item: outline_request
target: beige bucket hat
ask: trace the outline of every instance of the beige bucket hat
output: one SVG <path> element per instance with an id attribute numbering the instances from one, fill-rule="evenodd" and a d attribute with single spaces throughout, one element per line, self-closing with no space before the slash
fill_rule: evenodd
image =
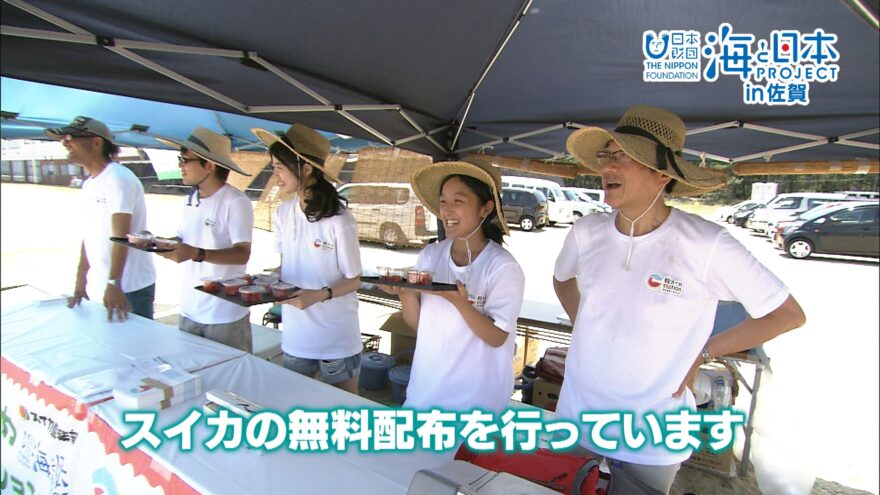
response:
<path id="1" fill-rule="evenodd" d="M 330 153 L 330 143 L 323 135 L 311 128 L 302 124 L 295 123 L 283 134 L 270 132 L 261 128 L 251 128 L 252 133 L 268 147 L 280 142 L 297 156 L 322 171 L 327 179 L 334 182 L 341 182 L 338 178 L 328 172 L 324 166 Z"/>
<path id="2" fill-rule="evenodd" d="M 483 159 L 469 157 L 467 161 L 453 161 L 439 162 L 415 171 L 411 176 L 411 184 L 415 193 L 422 203 L 434 214 L 439 216 L 439 205 L 441 184 L 445 178 L 451 175 L 462 175 L 472 177 L 486 184 L 492 192 L 498 221 L 504 234 L 509 236 L 509 229 L 503 214 L 500 196 L 502 186 L 500 172 L 488 161 Z"/>
<path id="3" fill-rule="evenodd" d="M 253 175 L 243 170 L 231 157 L 231 142 L 229 138 L 202 127 L 197 127 L 188 138 L 181 140 L 177 140 L 169 138 L 157 137 L 155 138 L 161 142 L 177 148 L 185 147 L 201 158 L 215 163 L 220 166 L 246 176 Z"/>
<path id="4" fill-rule="evenodd" d="M 676 114 L 659 108 L 643 105 L 630 107 L 619 121 L 614 131 L 608 131 L 599 127 L 586 127 L 573 132 L 568 138 L 566 144 L 567 150 L 585 167 L 595 172 L 602 173 L 595 153 L 604 149 L 608 142 L 613 140 L 628 155 L 636 161 L 676 180 L 671 194 L 682 196 L 697 195 L 726 186 L 727 177 L 724 172 L 696 165 L 682 158 L 681 154 L 685 140 L 686 130 L 685 124 Z"/>
<path id="5" fill-rule="evenodd" d="M 108 127 L 103 122 L 84 116 L 77 116 L 71 123 L 64 127 L 43 130 L 48 137 L 58 140 L 62 139 L 64 135 L 82 136 L 91 135 L 102 138 L 112 143 L 114 142 L 114 138 Z"/>

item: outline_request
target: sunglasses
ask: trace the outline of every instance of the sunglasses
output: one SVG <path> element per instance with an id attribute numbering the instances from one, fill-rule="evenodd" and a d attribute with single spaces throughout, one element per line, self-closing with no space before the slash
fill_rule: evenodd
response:
<path id="1" fill-rule="evenodd" d="M 70 133 L 62 136 L 62 141 L 68 142 L 73 139 L 80 138 L 88 138 L 99 137 L 89 133 Z"/>
<path id="2" fill-rule="evenodd" d="M 206 161 L 199 157 L 191 158 L 180 155 L 178 158 L 179 164 L 186 164 L 191 162 L 195 162 L 206 163 L 204 162 Z"/>

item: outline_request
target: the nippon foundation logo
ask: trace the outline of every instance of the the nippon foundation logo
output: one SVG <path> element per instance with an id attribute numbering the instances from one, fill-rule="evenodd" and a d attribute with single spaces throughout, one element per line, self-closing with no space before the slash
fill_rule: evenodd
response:
<path id="1" fill-rule="evenodd" d="M 836 82 L 840 71 L 840 54 L 835 47 L 838 37 L 819 28 L 803 33 L 797 30 L 773 30 L 767 39 L 759 39 L 752 33 L 736 33 L 730 24 L 722 23 L 717 31 L 703 34 L 692 30 L 651 30 L 643 32 L 643 80 L 647 82 L 715 82 L 721 76 L 738 76 L 743 85 L 742 97 L 744 103 L 752 105 L 787 106 L 810 104 L 810 83 Z"/>
<path id="2" fill-rule="evenodd" d="M 701 60 L 700 56 L 701 34 L 696 31 L 682 31 L 661 31 L 657 33 L 653 31 L 646 31 L 643 35 L 643 52 L 645 56 L 643 79 L 647 82 L 672 81 L 685 82 L 696 82 L 701 80 Z"/>

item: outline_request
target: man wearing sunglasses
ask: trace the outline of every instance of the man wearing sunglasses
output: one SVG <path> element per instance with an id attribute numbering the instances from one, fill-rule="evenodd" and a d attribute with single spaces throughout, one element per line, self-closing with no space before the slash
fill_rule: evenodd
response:
<path id="1" fill-rule="evenodd" d="M 103 290 L 103 302 L 108 312 L 108 320 L 113 321 L 114 312 L 119 322 L 127 319 L 129 312 L 152 319 L 156 276 L 153 260 L 148 253 L 129 249 L 121 244 L 111 243 L 109 237 L 122 237 L 146 228 L 146 209 L 143 185 L 134 173 L 114 160 L 120 148 L 113 142 L 113 136 L 105 124 L 94 119 L 79 116 L 66 127 L 45 130 L 45 134 L 51 138 L 61 140 L 71 161 L 85 168 L 89 176 L 82 186 L 85 203 L 82 228 L 83 237 L 74 293 L 68 300 L 69 308 L 77 305 L 84 299 L 89 299 L 87 288 Z"/>
<path id="2" fill-rule="evenodd" d="M 242 192 L 226 183 L 230 170 L 248 176 L 231 158 L 231 144 L 230 139 L 199 126 L 184 140 L 157 138 L 161 142 L 179 149 L 179 164 L 183 183 L 192 189 L 186 201 L 178 233 L 179 245 L 172 251 L 158 254 L 163 257 L 184 265 L 183 284 L 180 302 L 180 329 L 248 352 L 252 352 L 252 334 L 249 309 L 193 289 L 201 284 L 201 278 L 213 276 L 227 279 L 245 272 L 250 255 L 253 226 L 253 211 L 250 199 Z"/>

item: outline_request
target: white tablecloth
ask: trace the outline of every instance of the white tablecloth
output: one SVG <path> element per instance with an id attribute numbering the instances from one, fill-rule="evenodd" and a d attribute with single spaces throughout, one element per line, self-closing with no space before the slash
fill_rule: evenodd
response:
<path id="1" fill-rule="evenodd" d="M 134 315 L 124 322 L 108 322 L 106 310 L 101 303 L 88 301 L 72 309 L 67 307 L 66 300 L 58 299 L 25 303 L 6 303 L 15 299 L 12 293 L 8 299 L 4 294 L 0 324 L 0 347 L 3 357 L 20 368 L 29 372 L 33 380 L 40 381 L 72 396 L 79 395 L 67 387 L 64 383 L 95 373 L 128 366 L 137 361 L 163 355 L 188 371 L 198 370 L 244 355 L 242 351 L 187 333 L 166 325 Z M 14 293 L 22 288 L 3 292 Z"/>
<path id="2" fill-rule="evenodd" d="M 29 375 L 29 382 L 42 382 L 56 390 L 31 388 L 30 393 L 12 379 L 20 374 L 11 368 L 4 371 L 14 375 L 6 380 L 23 402 L 43 416 L 63 420 L 73 411 L 58 393 L 75 397 L 66 384 L 101 371 L 130 367 L 131 363 L 160 355 L 201 376 L 203 391 L 217 388 L 233 391 L 263 406 L 284 413 L 297 406 L 307 410 L 378 408 L 379 404 L 297 374 L 257 357 L 134 315 L 126 322 L 108 322 L 103 304 L 88 301 L 75 308 L 66 308 L 66 300 L 37 293 L 29 288 L 5 290 L 0 308 L 0 347 L 4 359 Z M 295 453 L 284 449 L 260 455 L 245 448 L 209 451 L 199 444 L 192 452 L 181 452 L 175 442 L 166 442 L 157 450 L 141 449 L 149 458 L 145 464 L 120 451 L 118 440 L 128 435 L 135 426 L 122 421 L 123 412 L 113 399 L 88 406 L 89 420 L 82 416 L 65 428 L 77 430 L 80 439 L 72 445 L 46 437 L 42 442 L 54 442 L 58 450 L 76 448 L 77 455 L 68 455 L 65 479 L 73 484 L 71 493 L 91 493 L 94 487 L 108 488 L 98 482 L 115 477 L 120 493 L 156 493 L 172 474 L 200 493 L 221 494 L 264 493 L 298 493 L 405 494 L 416 470 L 438 467 L 452 461 L 453 452 L 439 453 L 418 450 L 410 452 L 360 452 L 354 445 L 345 452 Z M 204 395 L 159 412 L 155 432 L 186 417 L 191 408 L 200 408 L 205 399 Z M 194 431 L 196 440 L 203 443 L 212 432 L 202 420 Z M 44 400 L 51 394 L 55 401 Z"/>
<path id="3" fill-rule="evenodd" d="M 200 492 L 216 494 L 268 493 L 337 494 L 373 494 L 382 495 L 405 494 L 415 472 L 421 469 L 438 467 L 452 461 L 453 451 L 441 454 L 418 450 L 405 453 L 380 452 L 372 453 L 359 452 L 354 446 L 344 453 L 328 452 L 292 452 L 282 449 L 260 455 L 243 447 L 230 451 L 221 450 L 208 451 L 201 444 L 214 433 L 202 421 L 193 429 L 196 446 L 192 452 L 181 452 L 173 443 L 163 443 L 157 451 L 145 449 L 155 459 Z M 204 391 L 218 388 L 232 391 L 250 400 L 284 415 L 292 408 L 311 410 L 336 408 L 342 406 L 353 408 L 377 408 L 376 403 L 290 371 L 264 360 L 248 355 L 197 372 L 202 376 Z M 118 432 L 125 434 L 134 431 L 135 425 L 122 423 L 123 411 L 113 400 L 94 406 L 91 410 Z M 204 400 L 204 394 L 199 398 L 160 411 L 154 432 L 185 419 L 192 407 L 200 408 Z"/>

